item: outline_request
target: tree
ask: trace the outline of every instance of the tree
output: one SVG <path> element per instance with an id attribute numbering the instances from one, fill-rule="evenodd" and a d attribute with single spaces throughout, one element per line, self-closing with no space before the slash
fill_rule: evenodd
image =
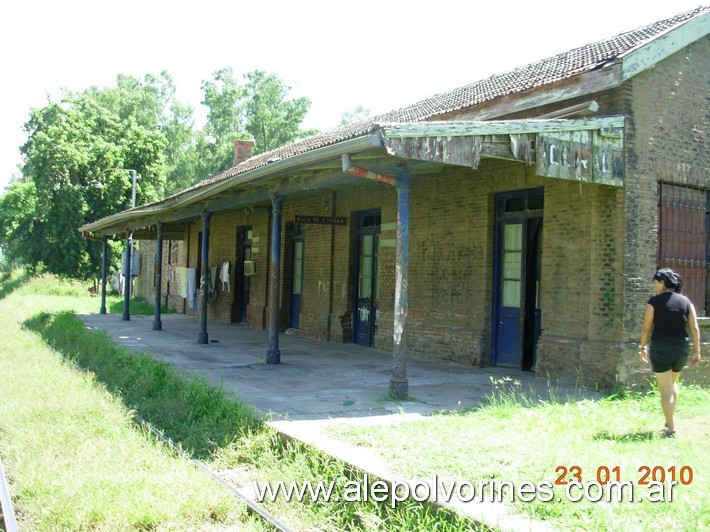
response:
<path id="1" fill-rule="evenodd" d="M 42 257 L 41 248 L 37 248 L 37 240 L 32 237 L 33 233 L 38 229 L 36 215 L 36 189 L 33 181 L 14 181 L 6 190 L 4 195 L 0 199 L 0 242 L 4 256 L 17 263 L 32 265 L 40 262 Z"/>
<path id="2" fill-rule="evenodd" d="M 231 166 L 233 150 L 233 140 L 245 137 L 243 121 L 244 112 L 243 108 L 246 89 L 238 83 L 234 77 L 232 69 L 228 67 L 214 72 L 212 81 L 204 81 L 201 86 L 205 96 L 202 104 L 208 108 L 207 121 L 203 130 L 197 137 L 196 147 L 199 157 L 203 162 L 206 173 L 205 177 L 215 174 Z"/>
<path id="3" fill-rule="evenodd" d="M 368 118 L 371 114 L 370 110 L 365 108 L 361 105 L 357 105 L 356 107 L 344 113 L 341 118 L 340 126 L 348 125 L 348 124 L 360 121 Z"/>
<path id="4" fill-rule="evenodd" d="M 115 87 L 103 88 L 92 87 L 80 93 L 65 92 L 59 101 L 51 101 L 43 108 L 32 109 L 24 127 L 29 139 L 20 149 L 23 156 L 22 177 L 0 200 L 0 243 L 8 260 L 20 259 L 30 263 L 43 262 L 49 272 L 83 278 L 97 276 L 100 269 L 100 246 L 79 237 L 77 227 L 129 208 L 132 190 L 131 169 L 142 175 L 136 186 L 137 205 L 148 203 L 187 187 L 232 166 L 233 140 L 254 136 L 256 153 L 269 150 L 315 132 L 300 130 L 300 125 L 311 104 L 307 98 L 286 99 L 290 90 L 277 76 L 257 70 L 246 75 L 244 85 L 237 82 L 230 67 L 215 72 L 213 81 L 203 82 L 204 104 L 208 109 L 207 123 L 201 131 L 194 131 L 193 108 L 176 101 L 173 80 L 166 72 L 141 78 L 119 75 Z"/>
<path id="5" fill-rule="evenodd" d="M 166 139 L 165 152 L 164 152 L 167 171 L 165 194 L 168 195 L 188 187 L 197 180 L 202 178 L 195 140 L 193 109 L 174 100 L 170 107 L 170 116 L 163 126 L 162 130 Z"/>
<path id="6" fill-rule="evenodd" d="M 244 106 L 245 118 L 245 128 L 255 141 L 255 153 L 262 153 L 284 145 L 296 139 L 313 134 L 313 131 L 301 131 L 300 126 L 310 107 L 310 100 L 304 97 L 288 100 L 287 97 L 290 90 L 276 75 L 258 70 L 245 74 L 246 81 L 246 101 Z"/>
<path id="7" fill-rule="evenodd" d="M 134 115 L 127 112 L 122 116 L 120 109 L 126 110 L 124 103 L 118 108 L 111 106 L 112 95 L 93 88 L 81 94 L 66 94 L 60 102 L 51 102 L 42 109 L 33 109 L 25 126 L 29 138 L 21 150 L 25 160 L 22 175 L 34 185 L 34 223 L 26 238 L 31 249 L 40 249 L 40 256 L 32 259 L 43 262 L 49 272 L 83 278 L 97 276 L 100 266 L 100 246 L 81 238 L 77 231 L 79 226 L 130 207 L 132 183 L 128 169 L 133 169 L 142 175 L 136 190 L 139 204 L 155 200 L 162 196 L 165 182 L 165 166 L 164 162 L 165 138 L 148 113 Z M 143 91 L 139 86 L 133 96 L 137 96 Z"/>

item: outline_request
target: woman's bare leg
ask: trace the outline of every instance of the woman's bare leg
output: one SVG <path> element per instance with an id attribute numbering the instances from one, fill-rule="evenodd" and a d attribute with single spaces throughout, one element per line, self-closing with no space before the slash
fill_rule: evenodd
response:
<path id="1" fill-rule="evenodd" d="M 678 379 L 680 372 L 669 371 L 655 374 L 661 399 L 661 404 L 666 422 L 666 427 L 669 432 L 675 432 L 675 423 L 674 416 L 679 392 Z"/>

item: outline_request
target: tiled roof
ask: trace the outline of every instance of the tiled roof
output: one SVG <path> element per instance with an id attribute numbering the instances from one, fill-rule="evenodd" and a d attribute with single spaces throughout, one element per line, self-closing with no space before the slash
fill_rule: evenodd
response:
<path id="1" fill-rule="evenodd" d="M 501 74 L 431 97 L 411 105 L 343 126 L 328 132 L 315 135 L 253 157 L 176 195 L 217 183 L 229 178 L 268 164 L 271 160 L 287 158 L 366 134 L 372 131 L 374 123 L 401 123 L 422 121 L 435 116 L 475 106 L 499 97 L 517 93 L 563 80 L 601 67 L 622 57 L 626 54 L 697 16 L 710 12 L 710 7 L 701 7 L 696 9 L 616 36 L 583 46 Z"/>

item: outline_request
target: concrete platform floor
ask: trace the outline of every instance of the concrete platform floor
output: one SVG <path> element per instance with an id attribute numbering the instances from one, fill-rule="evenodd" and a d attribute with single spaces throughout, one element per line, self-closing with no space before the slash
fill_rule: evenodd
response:
<path id="1" fill-rule="evenodd" d="M 406 364 L 411 400 L 395 401 L 387 399 L 392 365 L 392 353 L 361 346 L 305 339 L 286 334 L 279 334 L 281 364 L 267 365 L 268 333 L 242 325 L 208 322 L 208 344 L 197 344 L 199 322 L 197 318 L 181 314 L 162 315 L 162 331 L 153 331 L 153 316 L 132 315 L 130 321 L 123 321 L 118 314 L 89 314 L 80 316 L 89 329 L 105 331 L 119 343 L 139 352 L 147 352 L 190 374 L 200 376 L 234 394 L 251 405 L 273 428 L 290 437 L 298 439 L 355 466 L 365 473 L 391 482 L 403 480 L 384 459 L 370 450 L 333 439 L 325 429 L 332 423 L 383 424 L 413 421 L 438 412 L 462 411 L 485 404 L 494 390 L 512 390 L 534 400 L 572 400 L 602 397 L 597 391 L 581 389 L 569 383 L 550 382 L 531 373 L 496 367 L 477 368 L 445 361 L 410 358 Z M 546 524 L 513 514 L 501 503 L 453 503 L 459 511 L 488 526 L 503 530 L 548 530 Z"/>
<path id="2" fill-rule="evenodd" d="M 162 331 L 153 331 L 153 316 L 132 315 L 130 321 L 123 321 L 118 314 L 90 314 L 81 316 L 88 328 L 104 330 L 119 343 L 137 351 L 146 351 L 184 371 L 203 377 L 212 383 L 222 386 L 253 406 L 257 412 L 274 420 L 308 420 L 378 416 L 404 413 L 426 415 L 442 411 L 459 411 L 478 406 L 494 391 L 493 381 L 507 381 L 501 385 L 514 388 L 543 400 L 574 398 L 592 393 L 564 383 L 552 383 L 529 372 L 495 367 L 477 368 L 445 361 L 411 358 L 406 362 L 411 400 L 398 402 L 387 400 L 392 364 L 392 353 L 357 345 L 305 339 L 283 333 L 278 336 L 282 362 L 277 365 L 265 364 L 268 345 L 268 333 L 242 325 L 208 322 L 208 344 L 197 345 L 199 323 L 196 318 L 182 314 L 167 314 L 162 316 Z M 521 383 L 514 386 L 512 380 Z"/>

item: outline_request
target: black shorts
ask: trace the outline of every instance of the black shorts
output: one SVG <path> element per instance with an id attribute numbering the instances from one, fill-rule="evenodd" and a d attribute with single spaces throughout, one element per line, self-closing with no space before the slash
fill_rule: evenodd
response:
<path id="1" fill-rule="evenodd" d="M 675 372 L 680 372 L 687 362 L 690 354 L 690 342 L 688 337 L 675 337 L 658 340 L 652 340 L 650 344 L 649 356 L 653 371 L 656 373 L 662 373 L 671 370 Z"/>

